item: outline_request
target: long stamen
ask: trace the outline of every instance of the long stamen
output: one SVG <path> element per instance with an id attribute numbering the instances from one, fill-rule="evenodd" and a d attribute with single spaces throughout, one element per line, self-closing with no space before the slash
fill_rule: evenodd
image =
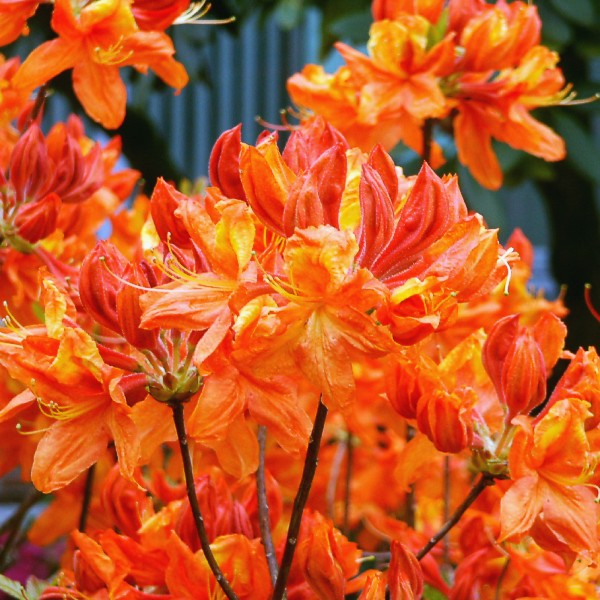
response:
<path id="1" fill-rule="evenodd" d="M 27 337 L 29 333 L 26 327 L 21 324 L 11 311 L 7 302 L 8 301 L 3 301 L 3 305 L 5 310 L 7 314 L 2 320 L 4 322 L 4 326 L 6 327 L 23 339 Z"/>
<path id="2" fill-rule="evenodd" d="M 508 262 L 507 257 L 515 250 L 510 246 L 497 260 L 502 263 L 506 268 L 508 272 L 505 283 L 504 290 L 504 294 L 505 296 L 509 295 L 509 287 L 512 276 L 512 268 Z"/>
<path id="3" fill-rule="evenodd" d="M 107 65 L 111 66 L 120 64 L 134 54 L 132 50 L 123 53 L 123 36 L 121 36 L 118 41 L 111 45 L 107 48 L 95 47 L 94 52 L 96 62 L 103 65 Z"/>
<path id="4" fill-rule="evenodd" d="M 236 20 L 234 16 L 224 19 L 217 19 L 201 20 L 211 9 L 212 5 L 204 0 L 200 2 L 192 2 L 186 11 L 183 12 L 174 22 L 175 25 L 189 24 L 200 25 L 221 25 L 230 23 Z"/>
<path id="5" fill-rule="evenodd" d="M 15 428 L 19 434 L 24 435 L 33 435 L 46 433 L 50 428 L 50 426 L 41 429 L 31 430 L 23 430 L 23 424 L 19 421 L 15 426 Z"/>
<path id="6" fill-rule="evenodd" d="M 314 296 L 304 293 L 302 289 L 296 285 L 293 279 L 293 272 L 290 276 L 290 282 L 286 282 L 279 278 L 268 273 L 256 258 L 256 254 L 254 253 L 256 263 L 263 276 L 266 283 L 276 292 L 288 300 L 297 303 L 301 302 L 306 303 L 323 303 L 323 296 Z"/>
<path id="7" fill-rule="evenodd" d="M 59 405 L 56 401 L 52 400 L 48 402 L 38 397 L 37 399 L 39 410 L 43 415 L 53 419 L 62 421 L 74 419 L 84 414 L 89 411 L 89 405 L 86 403 L 82 403 L 78 405 L 66 407 Z"/>

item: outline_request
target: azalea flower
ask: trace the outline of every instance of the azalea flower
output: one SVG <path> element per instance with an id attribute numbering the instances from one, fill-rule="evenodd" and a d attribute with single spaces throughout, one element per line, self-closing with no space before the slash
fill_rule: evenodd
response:
<path id="1" fill-rule="evenodd" d="M 187 84 L 188 76 L 183 66 L 173 59 L 174 50 L 171 40 L 166 34 L 156 31 L 140 31 L 137 25 L 129 3 L 123 0 L 95 0 L 91 2 L 63 0 L 56 0 L 52 20 L 52 27 L 59 37 L 43 43 L 32 51 L 22 65 L 14 80 L 15 86 L 31 90 L 47 82 L 60 73 L 68 69 L 73 69 L 73 84 L 75 93 L 89 116 L 107 128 L 117 128 L 124 120 L 127 92 L 119 73 L 120 67 L 133 66 L 145 73 L 149 67 L 169 85 L 179 90 Z"/>
<path id="2" fill-rule="evenodd" d="M 600 546 L 597 535 L 598 509 L 595 492 L 585 485 L 593 471 L 590 445 L 585 432 L 585 421 L 590 415 L 587 402 L 575 399 L 558 400 L 544 415 L 534 420 L 523 415 L 512 420 L 519 427 L 509 453 L 509 470 L 513 483 L 501 500 L 501 520 L 502 528 L 500 540 L 520 540 L 528 533 L 542 548 L 559 553 L 568 565 L 578 570 L 597 563 Z"/>

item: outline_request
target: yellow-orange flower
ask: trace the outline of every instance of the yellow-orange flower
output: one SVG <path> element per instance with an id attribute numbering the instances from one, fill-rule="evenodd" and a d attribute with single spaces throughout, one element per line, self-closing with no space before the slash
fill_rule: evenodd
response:
<path id="1" fill-rule="evenodd" d="M 89 116 L 109 129 L 118 127 L 124 119 L 127 92 L 118 70 L 124 66 L 134 66 L 143 73 L 150 67 L 169 85 L 179 90 L 187 84 L 188 77 L 184 67 L 173 59 L 174 49 L 169 37 L 159 31 L 139 31 L 129 4 L 123 0 L 94 0 L 90 2 L 63 0 L 56 0 L 52 20 L 52 27 L 60 37 L 39 45 L 25 60 L 15 78 L 15 85 L 30 90 L 36 88 L 67 69 L 73 69 L 73 82 L 74 90 Z"/>

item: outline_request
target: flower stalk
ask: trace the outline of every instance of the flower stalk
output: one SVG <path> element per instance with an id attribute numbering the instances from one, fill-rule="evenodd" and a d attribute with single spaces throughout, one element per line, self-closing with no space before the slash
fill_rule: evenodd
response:
<path id="1" fill-rule="evenodd" d="M 210 543 L 203 518 L 198 501 L 195 490 L 193 469 L 185 425 L 184 414 L 184 404 L 176 401 L 168 403 L 172 410 L 173 418 L 178 438 L 184 470 L 185 481 L 187 494 L 196 528 L 204 555 L 211 570 L 214 575 L 217 582 L 229 600 L 239 600 L 231 585 L 220 568 L 210 547 Z"/>
<path id="2" fill-rule="evenodd" d="M 328 409 L 320 400 L 309 442 L 299 489 L 295 498 L 283 556 L 273 595 L 271 600 L 280 600 L 284 597 L 286 585 L 297 543 L 303 511 L 306 504 L 318 463 L 318 454 Z"/>
<path id="3" fill-rule="evenodd" d="M 260 531 L 270 575 L 273 585 L 275 585 L 277 579 L 279 568 L 277 561 L 274 544 L 271 533 L 268 498 L 266 489 L 265 458 L 267 428 L 262 425 L 258 427 L 259 461 L 256 477 L 259 526 Z"/>

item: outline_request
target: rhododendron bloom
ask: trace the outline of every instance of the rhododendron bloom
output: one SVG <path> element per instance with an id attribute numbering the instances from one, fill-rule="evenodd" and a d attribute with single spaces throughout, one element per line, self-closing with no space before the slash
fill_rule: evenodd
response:
<path id="1" fill-rule="evenodd" d="M 33 15 L 37 9 L 39 2 L 30 0 L 5 0 L 0 7 L 0 46 L 6 45 L 12 42 L 20 36 L 28 33 L 28 29 L 26 26 L 27 19 Z"/>
<path id="2" fill-rule="evenodd" d="M 148 67 L 154 70 L 166 83 L 179 90 L 187 84 L 188 77 L 183 66 L 172 58 L 174 51 L 171 41 L 164 33 L 156 31 L 140 31 L 137 26 L 129 3 L 119 0 L 95 0 L 91 2 L 56 0 L 52 20 L 52 27 L 60 37 L 40 44 L 25 60 L 15 78 L 15 85 L 28 89 L 36 88 L 67 69 L 73 69 L 73 82 L 74 90 L 89 116 L 109 129 L 118 127 L 124 119 L 127 92 L 119 73 L 120 66 L 134 66 L 144 72 Z"/>
<path id="3" fill-rule="evenodd" d="M 514 482 L 501 500 L 501 539 L 518 540 L 529 533 L 541 547 L 561 554 L 569 566 L 577 558 L 583 566 L 596 563 L 600 546 L 597 535 L 598 507 L 595 501 L 595 492 L 585 485 L 592 472 L 592 457 L 584 426 L 586 419 L 590 416 L 587 403 L 576 399 L 558 400 L 544 415 L 532 420 L 524 416 L 517 417 L 515 421 L 519 427 L 509 453 L 509 466 L 511 478 Z"/>
<path id="4" fill-rule="evenodd" d="M 0 359 L 14 378 L 21 381 L 31 389 L 30 393 L 18 396 L 2 410 L 2 418 L 8 418 L 36 401 L 42 412 L 55 421 L 47 430 L 37 446 L 32 471 L 32 479 L 38 489 L 48 492 L 66 485 L 98 460 L 105 451 L 108 443 L 113 439 L 120 461 L 120 468 L 124 475 L 131 478 L 139 455 L 138 436 L 125 395 L 119 384 L 123 373 L 105 364 L 93 339 L 81 329 L 64 323 L 74 311 L 52 281 L 46 280 L 45 285 L 46 313 L 46 330 L 42 331 L 19 330 L 15 333 L 4 331 L 0 342 Z"/>
<path id="5" fill-rule="evenodd" d="M 445 3 L 437 1 L 378 1 L 373 3 L 374 23 L 371 28 L 367 56 L 340 42 L 336 47 L 346 62 L 334 75 L 327 75 L 319 65 L 309 65 L 288 80 L 288 91 L 297 104 L 324 116 L 343 132 L 350 142 L 368 152 L 377 141 L 389 149 L 401 141 L 438 166 L 444 161 L 431 133 L 431 123 L 450 116 L 460 161 L 467 166 L 482 185 L 495 190 L 501 185 L 502 173 L 491 141 L 496 139 L 549 161 L 564 159 L 564 141 L 548 127 L 531 116 L 530 112 L 537 107 L 561 103 L 570 92 L 557 65 L 558 56 L 540 44 L 540 21 L 536 7 L 517 1 L 509 4 L 503 0 L 493 4 L 455 0 Z"/>

